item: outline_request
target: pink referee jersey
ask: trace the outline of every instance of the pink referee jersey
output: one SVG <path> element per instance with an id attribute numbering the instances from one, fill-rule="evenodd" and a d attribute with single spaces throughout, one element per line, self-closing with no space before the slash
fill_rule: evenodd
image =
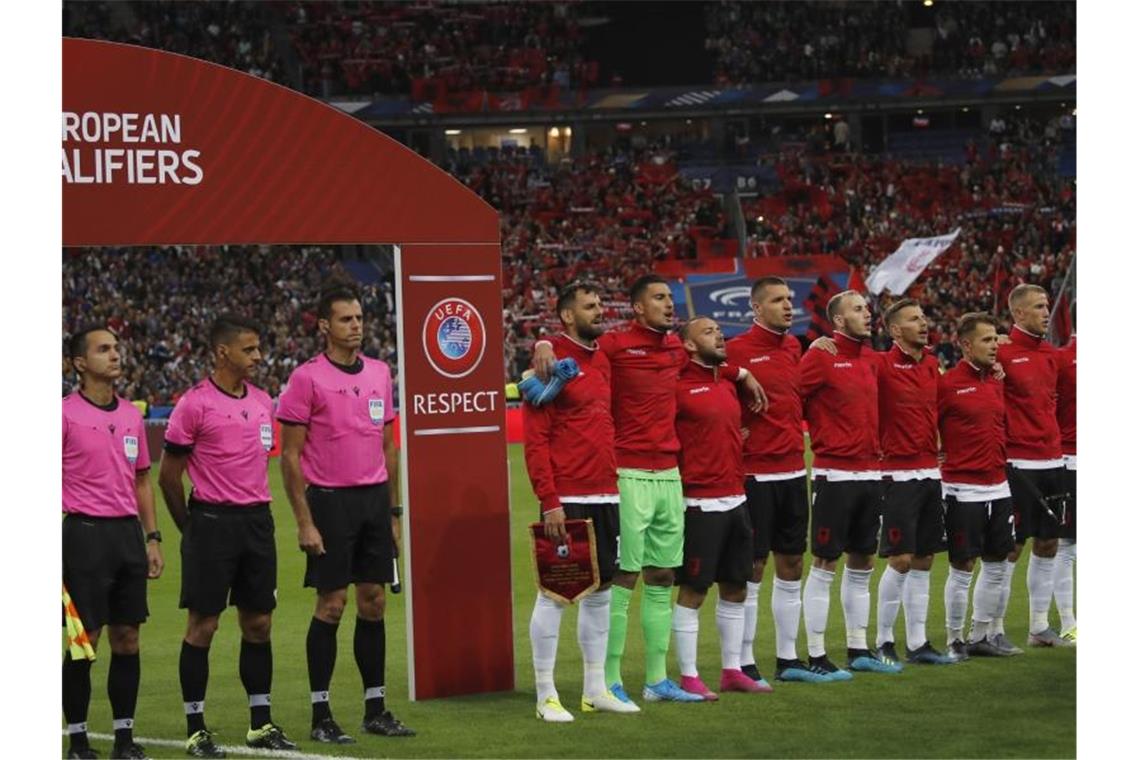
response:
<path id="1" fill-rule="evenodd" d="M 76 391 L 63 399 L 62 498 L 63 513 L 77 513 L 98 517 L 124 517 L 137 516 L 138 508 L 135 488 L 136 474 L 150 469 L 150 460 L 142 415 L 137 408 L 117 395 L 109 407 L 99 407 Z"/>
<path id="2" fill-rule="evenodd" d="M 166 448 L 173 453 L 188 453 L 188 472 L 193 487 L 192 496 L 195 500 L 211 504 L 250 506 L 267 503 L 271 498 L 268 482 L 268 454 L 273 444 L 272 401 L 266 392 L 246 382 L 244 396 L 234 397 L 220 388 L 208 377 L 194 386 L 176 404 L 165 433 Z"/>
<path id="3" fill-rule="evenodd" d="M 347 368 L 335 364 L 323 353 L 294 369 L 278 401 L 277 418 L 283 423 L 304 425 L 309 429 L 301 456 L 302 473 L 308 484 L 335 488 L 377 484 L 389 480 L 383 449 L 383 426 L 395 419 L 391 373 L 386 362 L 361 356 L 355 367 Z"/>

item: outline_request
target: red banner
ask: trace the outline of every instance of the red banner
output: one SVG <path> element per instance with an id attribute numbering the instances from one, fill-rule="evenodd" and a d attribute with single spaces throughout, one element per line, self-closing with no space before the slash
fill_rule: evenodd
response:
<path id="1" fill-rule="evenodd" d="M 540 591 L 555 600 L 564 604 L 571 604 L 597 589 L 600 583 L 595 534 L 592 520 L 565 520 L 566 540 L 560 543 L 552 540 L 546 536 L 544 523 L 534 523 L 530 525 L 537 583 Z"/>

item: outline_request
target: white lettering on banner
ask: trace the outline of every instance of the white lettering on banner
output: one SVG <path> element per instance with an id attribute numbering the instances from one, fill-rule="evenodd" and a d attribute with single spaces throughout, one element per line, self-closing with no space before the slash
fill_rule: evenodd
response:
<path id="1" fill-rule="evenodd" d="M 976 392 L 978 387 L 972 386 L 966 388 L 960 389 L 956 391 L 956 394 L 959 395 Z"/>
<path id="2" fill-rule="evenodd" d="M 903 294 L 929 264 L 951 246 L 960 233 L 960 228 L 945 235 L 929 238 L 914 238 L 904 240 L 894 252 L 874 268 L 866 279 L 866 287 L 872 293 L 877 295 L 888 289 L 893 294 Z"/>
<path id="3" fill-rule="evenodd" d="M 173 145 L 182 144 L 181 114 L 151 114 L 100 112 L 63 112 L 62 138 L 64 143 L 99 144 L 101 147 L 65 147 L 62 152 L 62 177 L 67 184 L 174 184 L 197 185 L 203 181 L 204 174 L 199 162 L 201 151 L 191 148 L 115 148 L 114 143 Z"/>
<path id="4" fill-rule="evenodd" d="M 421 394 L 413 394 L 413 409 L 416 414 L 431 415 L 461 413 L 479 413 L 496 411 L 497 397 L 500 391 L 468 391 L 464 392 L 448 392 Z"/>

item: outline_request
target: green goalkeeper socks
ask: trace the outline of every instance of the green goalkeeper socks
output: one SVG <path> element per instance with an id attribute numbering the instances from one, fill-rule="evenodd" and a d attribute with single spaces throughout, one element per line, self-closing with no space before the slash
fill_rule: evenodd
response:
<path id="1" fill-rule="evenodd" d="M 610 623 L 607 644 L 605 664 L 605 677 L 607 687 L 622 683 L 621 672 L 621 662 L 625 649 L 628 621 L 628 611 L 633 591 L 614 583 L 612 590 L 610 613 Z"/>
<path id="2" fill-rule="evenodd" d="M 666 660 L 672 625 L 671 587 L 645 585 L 641 605 L 641 621 L 645 642 L 646 664 L 646 684 L 655 684 L 666 678 Z"/>

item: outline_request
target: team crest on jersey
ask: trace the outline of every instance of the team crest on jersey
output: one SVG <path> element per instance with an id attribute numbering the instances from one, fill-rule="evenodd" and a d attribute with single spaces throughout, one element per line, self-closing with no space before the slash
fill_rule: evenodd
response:
<path id="1" fill-rule="evenodd" d="M 126 457 L 131 464 L 137 463 L 139 449 L 139 442 L 137 436 L 124 436 L 123 439 L 124 452 Z"/>
<path id="2" fill-rule="evenodd" d="M 273 430 L 271 424 L 264 423 L 259 426 L 260 441 L 263 447 L 266 451 L 270 451 L 273 446 Z"/>
<path id="3" fill-rule="evenodd" d="M 384 415 L 384 399 L 370 398 L 368 402 L 369 415 L 371 420 L 374 424 L 379 424 L 383 421 Z"/>
<path id="4" fill-rule="evenodd" d="M 426 357 L 435 370 L 446 377 L 460 378 L 469 374 L 478 366 L 486 347 L 486 332 L 481 314 L 470 302 L 459 298 L 450 297 L 440 301 L 430 309 L 424 322 L 422 337 Z"/>

